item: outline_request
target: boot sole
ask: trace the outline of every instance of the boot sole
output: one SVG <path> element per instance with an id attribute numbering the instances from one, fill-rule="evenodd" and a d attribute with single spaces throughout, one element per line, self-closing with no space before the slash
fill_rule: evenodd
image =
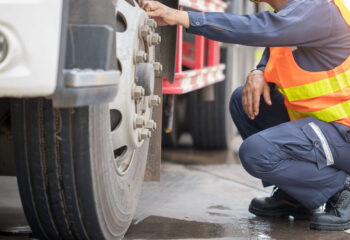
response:
<path id="1" fill-rule="evenodd" d="M 322 231 L 342 231 L 346 230 L 350 228 L 350 222 L 346 222 L 348 223 L 332 225 L 332 224 L 323 225 L 315 223 L 310 223 L 310 229 L 312 229 Z"/>
<path id="2" fill-rule="evenodd" d="M 289 216 L 293 216 L 295 219 L 300 220 L 310 220 L 312 216 L 312 213 L 307 214 L 302 212 L 292 211 L 288 210 L 274 211 L 267 211 L 259 209 L 249 206 L 249 212 L 257 216 L 263 217 L 276 218 L 281 218 Z"/>

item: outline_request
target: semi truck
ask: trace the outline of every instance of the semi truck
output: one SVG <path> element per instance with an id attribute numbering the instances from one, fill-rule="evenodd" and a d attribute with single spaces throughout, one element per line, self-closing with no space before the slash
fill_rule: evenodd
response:
<path id="1" fill-rule="evenodd" d="M 180 27 L 175 26 L 161 27 L 142 10 L 137 0 L 0 0 L 0 169 L 1 175 L 16 176 L 25 215 L 35 237 L 42 239 L 122 239 L 132 221 L 144 179 L 149 180 L 159 180 L 161 153 L 161 146 L 175 147 L 182 132 L 191 132 L 195 148 L 229 148 L 235 132 L 229 118 L 227 103 L 233 88 L 243 79 L 242 73 L 254 66 L 254 50 L 235 46 L 223 45 L 200 36 L 190 36 Z M 167 6 L 196 11 L 228 11 L 233 13 L 256 12 L 256 6 L 243 0 L 230 3 L 219 0 L 161 0 Z"/>

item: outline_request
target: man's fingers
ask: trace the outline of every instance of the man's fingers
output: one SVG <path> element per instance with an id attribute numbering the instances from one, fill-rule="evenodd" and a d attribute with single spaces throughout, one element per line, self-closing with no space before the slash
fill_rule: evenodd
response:
<path id="1" fill-rule="evenodd" d="M 270 93 L 270 88 L 268 84 L 267 83 L 264 85 L 263 92 L 263 96 L 266 103 L 267 104 L 271 106 L 272 104 Z"/>
<path id="2" fill-rule="evenodd" d="M 253 93 L 252 88 L 254 87 L 250 84 L 251 80 L 251 76 L 248 76 L 247 81 L 242 91 L 242 104 L 246 114 L 247 114 L 247 116 L 253 120 L 255 116 L 254 117 L 253 100 Z"/>
<path id="3" fill-rule="evenodd" d="M 253 104 L 252 102 L 253 108 L 253 114 L 255 118 L 259 113 L 259 108 L 261 96 L 261 92 L 256 89 L 255 89 L 253 93 L 252 94 Z"/>
<path id="4" fill-rule="evenodd" d="M 248 107 L 247 100 L 246 92 L 243 88 L 242 93 L 242 105 L 245 113 L 249 116 L 248 112 L 248 108 L 247 105 Z"/>
<path id="5" fill-rule="evenodd" d="M 159 9 L 155 11 L 151 11 L 147 12 L 147 14 L 148 16 L 153 18 L 160 17 L 161 17 L 162 13 L 162 11 L 163 10 Z"/>
<path id="6" fill-rule="evenodd" d="M 248 116 L 252 119 L 254 119 L 253 108 L 253 99 L 252 92 L 248 89 L 246 97 L 246 102 L 247 106 L 246 107 L 248 112 Z"/>
<path id="7" fill-rule="evenodd" d="M 153 6 L 152 2 L 147 2 L 144 6 L 144 8 L 143 9 L 147 12 L 154 11 L 155 10 L 155 6 Z"/>
<path id="8" fill-rule="evenodd" d="M 253 121 L 257 115 L 258 117 L 259 112 L 261 97 L 261 95 L 263 95 L 265 100 L 268 105 L 272 105 L 271 99 L 270 96 L 270 90 L 268 85 L 265 81 L 264 78 L 264 74 L 261 70 L 257 70 L 253 72 L 252 72 L 248 75 L 246 83 L 242 91 L 242 103 L 244 110 L 248 116 L 249 117 L 250 117 Z"/>
<path id="9" fill-rule="evenodd" d="M 152 1 L 148 1 L 144 0 L 140 3 L 140 7 L 144 9 L 145 9 L 146 6 L 152 6 Z"/>
<path id="10" fill-rule="evenodd" d="M 139 4 L 142 9 L 143 9 L 146 2 L 147 1 L 141 1 L 140 4 Z"/>
<path id="11" fill-rule="evenodd" d="M 154 11 L 160 8 L 160 7 L 157 3 L 159 2 L 153 1 L 143 1 L 141 4 L 141 8 L 143 8 L 146 12 L 153 11 Z"/>

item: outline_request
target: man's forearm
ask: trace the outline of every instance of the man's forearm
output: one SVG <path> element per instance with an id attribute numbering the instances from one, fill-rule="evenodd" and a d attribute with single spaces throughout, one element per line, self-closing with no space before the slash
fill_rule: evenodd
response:
<path id="1" fill-rule="evenodd" d="M 189 17 L 188 13 L 185 11 L 177 10 L 176 16 L 176 20 L 177 24 L 184 26 L 185 28 L 189 28 L 190 24 Z"/>

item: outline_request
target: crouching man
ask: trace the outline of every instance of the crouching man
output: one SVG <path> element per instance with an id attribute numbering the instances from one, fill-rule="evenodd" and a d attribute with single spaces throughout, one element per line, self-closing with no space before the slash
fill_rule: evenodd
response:
<path id="1" fill-rule="evenodd" d="M 350 12 L 348 8 L 350 0 L 260 0 L 271 5 L 276 12 L 263 12 L 252 15 L 238 15 L 223 13 L 202 13 L 181 11 L 169 8 L 156 1 L 141 1 L 141 7 L 161 25 L 182 24 L 189 33 L 198 34 L 217 41 L 252 46 L 265 46 L 266 50 L 258 67 L 250 73 L 244 86 L 235 90 L 231 98 L 230 109 L 232 117 L 244 141 L 240 149 L 240 158 L 245 169 L 252 175 L 262 180 L 265 186 L 276 186 L 272 197 L 256 198 L 251 201 L 249 211 L 257 216 L 275 217 L 292 216 L 303 219 L 311 217 L 311 228 L 321 230 L 342 230 L 350 228 L 350 187 L 346 180 L 350 170 L 350 79 Z M 326 203 L 326 211 L 313 214 L 313 210 Z"/>

